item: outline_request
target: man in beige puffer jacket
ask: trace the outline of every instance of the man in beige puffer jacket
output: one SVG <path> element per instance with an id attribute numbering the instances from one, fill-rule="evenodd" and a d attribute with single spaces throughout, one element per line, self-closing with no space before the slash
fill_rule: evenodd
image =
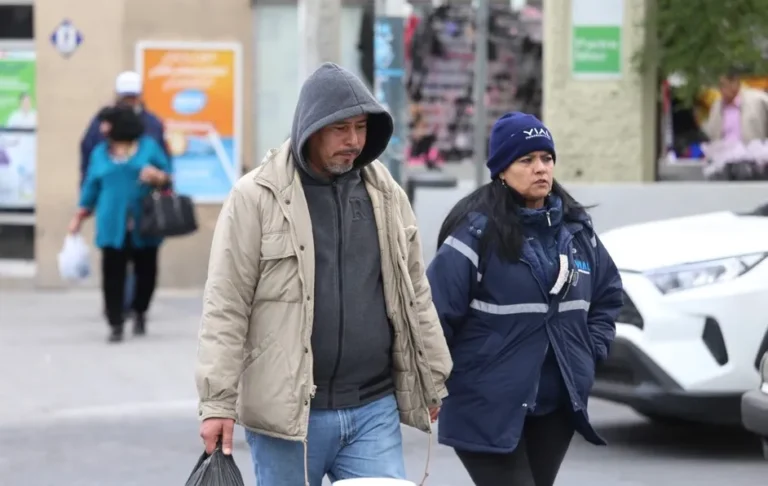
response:
<path id="1" fill-rule="evenodd" d="M 239 180 L 223 207 L 214 234 L 199 342 L 197 383 L 200 399 L 201 434 L 210 452 L 221 438 L 225 452 L 229 454 L 235 419 L 246 429 L 259 486 L 320 486 L 325 474 L 334 480 L 359 477 L 405 478 L 400 421 L 429 433 L 446 390 L 445 386 L 452 364 L 426 279 L 416 221 L 404 191 L 376 158 L 384 151 L 393 133 L 393 120 L 355 75 L 333 64 L 325 63 L 303 84 L 289 142 L 269 152 L 260 166 Z"/>

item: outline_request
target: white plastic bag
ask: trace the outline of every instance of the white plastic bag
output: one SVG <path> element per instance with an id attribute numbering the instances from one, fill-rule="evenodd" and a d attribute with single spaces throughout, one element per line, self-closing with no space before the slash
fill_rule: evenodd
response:
<path id="1" fill-rule="evenodd" d="M 82 236 L 78 234 L 73 235 L 67 235 L 62 249 L 58 256 L 58 263 L 60 275 L 64 280 L 71 281 L 78 281 L 86 279 L 90 275 L 91 269 L 89 252 L 89 248 Z"/>

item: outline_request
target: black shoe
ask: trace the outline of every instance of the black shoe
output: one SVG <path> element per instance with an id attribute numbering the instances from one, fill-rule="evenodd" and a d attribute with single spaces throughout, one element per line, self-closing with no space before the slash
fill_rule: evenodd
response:
<path id="1" fill-rule="evenodd" d="M 146 333 L 146 319 L 144 314 L 136 313 L 134 317 L 134 326 L 133 331 L 135 336 L 144 336 Z"/>
<path id="2" fill-rule="evenodd" d="M 108 342 L 113 343 L 117 343 L 122 341 L 123 339 L 123 331 L 122 327 L 112 327 L 108 338 Z"/>

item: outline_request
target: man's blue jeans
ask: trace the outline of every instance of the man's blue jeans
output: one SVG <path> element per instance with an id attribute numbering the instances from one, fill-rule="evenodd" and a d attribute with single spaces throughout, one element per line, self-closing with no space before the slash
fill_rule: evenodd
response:
<path id="1" fill-rule="evenodd" d="M 310 486 L 321 486 L 323 478 L 326 474 L 332 482 L 344 479 L 367 477 L 379 477 L 405 479 L 405 471 L 399 415 L 394 394 L 360 407 L 337 410 L 311 410 L 310 414 L 307 447 L 307 470 Z M 304 445 L 300 442 L 277 439 L 246 431 L 246 438 L 250 447 L 258 486 L 300 486 L 304 484 Z"/>

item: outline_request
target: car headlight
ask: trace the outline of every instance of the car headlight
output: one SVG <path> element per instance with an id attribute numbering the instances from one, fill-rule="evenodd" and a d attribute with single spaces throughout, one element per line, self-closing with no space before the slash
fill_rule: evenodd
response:
<path id="1" fill-rule="evenodd" d="M 666 267 L 645 272 L 645 276 L 650 279 L 659 290 L 664 294 L 732 280 L 744 274 L 766 258 L 767 253 L 753 254 L 692 263 L 671 267 Z"/>

